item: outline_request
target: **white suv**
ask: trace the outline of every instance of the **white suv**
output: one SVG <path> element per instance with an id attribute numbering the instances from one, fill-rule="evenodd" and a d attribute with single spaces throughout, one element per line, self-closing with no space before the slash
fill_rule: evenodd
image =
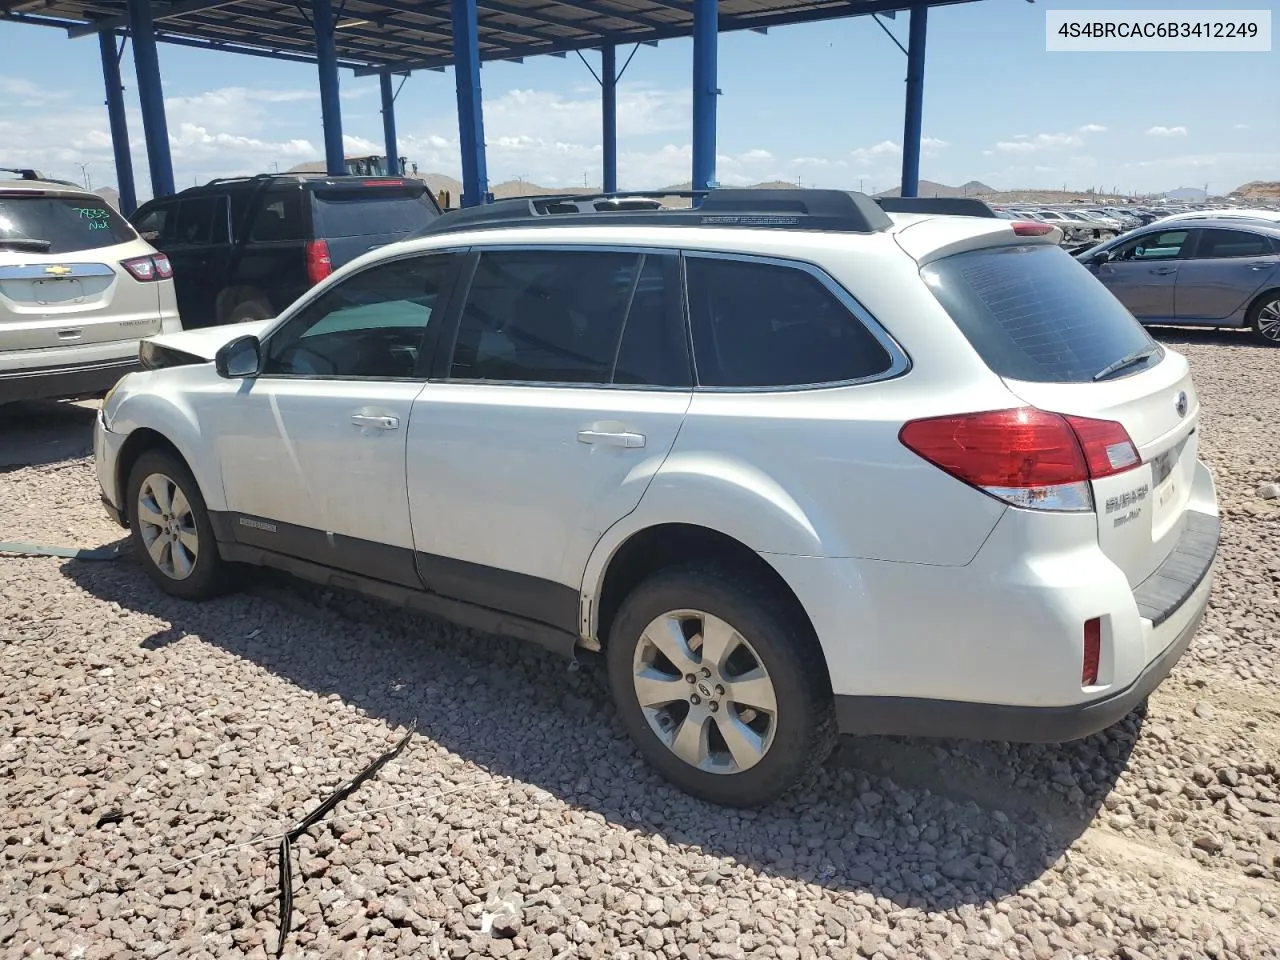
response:
<path id="1" fill-rule="evenodd" d="M 19 171 L 23 179 L 0 179 L 0 403 L 37 398 L 74 398 L 102 394 L 123 374 L 137 368 L 140 337 L 181 331 L 169 260 L 136 234 L 134 228 L 101 197 L 59 181 L 43 181 L 32 171 Z"/>
<path id="2" fill-rule="evenodd" d="M 1191 641 L 1208 599 L 1219 528 L 1213 478 L 1196 456 L 1198 404 L 1185 358 L 1154 343 L 1111 294 L 1056 244 L 1046 224 L 885 211 L 865 196 L 833 191 L 712 191 L 696 210 L 620 209 L 606 201 L 525 198 L 446 214 L 424 235 L 362 256 L 273 320 L 154 338 L 143 344 L 144 372 L 127 376 L 105 402 L 96 429 L 97 469 L 105 500 L 162 590 L 196 600 L 225 588 L 235 564 L 264 564 L 556 648 L 603 651 L 621 718 L 646 759 L 684 790 L 721 804 L 759 805 L 779 795 L 823 759 L 836 731 L 1050 741 L 1080 738 L 1121 719 L 1161 681 Z"/>

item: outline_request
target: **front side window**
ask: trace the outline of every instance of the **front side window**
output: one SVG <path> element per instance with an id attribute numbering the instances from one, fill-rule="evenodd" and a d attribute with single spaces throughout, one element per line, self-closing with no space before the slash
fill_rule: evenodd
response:
<path id="1" fill-rule="evenodd" d="M 152 242 L 172 242 L 176 219 L 177 203 L 161 203 L 150 207 L 136 217 L 135 226 L 142 239 Z"/>
<path id="2" fill-rule="evenodd" d="M 212 196 L 188 198 L 180 201 L 173 240 L 177 244 L 201 245 L 209 243 L 213 236 L 214 224 L 218 210 L 217 198 Z"/>
<path id="3" fill-rule="evenodd" d="M 1186 230 L 1148 232 L 1115 248 L 1111 259 L 1115 261 L 1144 261 L 1178 259 L 1184 256 L 1190 231 Z"/>
<path id="4" fill-rule="evenodd" d="M 693 256 L 686 260 L 688 299 L 698 384 L 715 387 L 786 387 L 827 384 L 869 378 L 888 372 L 893 364 L 889 352 L 839 298 L 813 274 L 797 267 L 751 261 Z"/>
<path id="5" fill-rule="evenodd" d="M 689 385 L 687 354 L 671 315 L 665 256 L 615 252 L 528 250 L 481 252 L 465 302 L 450 370 L 452 379 L 569 384 L 622 384 L 667 386 Z"/>
<path id="6" fill-rule="evenodd" d="M 366 379 L 411 378 L 419 374 L 419 352 L 438 299 L 448 279 L 454 258 L 449 254 L 395 260 L 373 266 L 332 287 L 287 321 L 268 341 L 263 369 L 265 375 L 336 377 Z"/>
<path id="7" fill-rule="evenodd" d="M 262 198 L 250 234 L 252 240 L 262 242 L 303 240 L 302 209 L 302 190 L 292 189 L 268 193 Z"/>

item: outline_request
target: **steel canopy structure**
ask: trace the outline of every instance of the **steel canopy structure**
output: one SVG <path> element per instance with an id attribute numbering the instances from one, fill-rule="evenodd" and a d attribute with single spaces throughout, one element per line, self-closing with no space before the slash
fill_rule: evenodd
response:
<path id="1" fill-rule="evenodd" d="M 334 175 L 345 173 L 338 77 L 340 67 L 380 79 L 386 151 L 392 169 L 396 169 L 395 76 L 417 71 L 455 67 L 464 206 L 484 202 L 488 195 L 480 73 L 481 63 L 599 49 L 601 53 L 603 188 L 616 191 L 616 95 L 618 46 L 693 37 L 693 187 L 700 190 L 715 185 L 718 33 L 825 20 L 910 11 L 902 187 L 905 197 L 917 194 L 928 8 L 975 0 L 425 0 L 170 0 L 0 0 L 0 20 L 64 29 L 71 38 L 98 36 L 122 207 L 133 208 L 135 195 L 119 67 L 124 41 L 132 41 L 151 183 L 156 196 L 175 192 L 157 49 L 157 42 L 317 65 L 327 170 Z"/>

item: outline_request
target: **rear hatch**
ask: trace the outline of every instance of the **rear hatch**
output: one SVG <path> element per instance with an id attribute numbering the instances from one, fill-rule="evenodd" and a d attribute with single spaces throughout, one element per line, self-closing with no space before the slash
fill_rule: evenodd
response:
<path id="1" fill-rule="evenodd" d="M 390 178 L 381 179 L 351 178 L 346 182 L 335 180 L 313 187 L 313 218 L 315 239 L 327 242 L 331 264 L 335 270 L 366 252 L 399 240 L 425 227 L 440 214 L 424 182 L 418 180 Z"/>
<path id="2" fill-rule="evenodd" d="M 1022 401 L 1043 411 L 1121 424 L 1142 459 L 1135 466 L 1091 482 L 1101 549 L 1125 574 L 1132 587 L 1146 579 L 1174 549 L 1185 525 L 1197 455 L 1198 402 L 1186 358 L 1155 343 L 1126 309 L 1085 268 L 1056 246 L 998 246 L 965 252 L 926 264 L 921 274 L 984 361 Z"/>
<path id="3" fill-rule="evenodd" d="M 103 199 L 24 190 L 0 192 L 0 351 L 37 349 L 132 340 L 161 331 L 158 283 L 136 281 L 121 262 L 155 253 Z"/>

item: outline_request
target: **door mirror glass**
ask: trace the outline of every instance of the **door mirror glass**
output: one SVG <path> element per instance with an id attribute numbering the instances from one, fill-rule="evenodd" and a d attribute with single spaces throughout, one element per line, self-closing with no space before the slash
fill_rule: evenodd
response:
<path id="1" fill-rule="evenodd" d="M 261 346 L 257 336 L 246 335 L 234 339 L 220 348 L 215 355 L 215 369 L 219 376 L 230 379 L 236 379 L 255 376 L 259 373 L 261 365 Z"/>

